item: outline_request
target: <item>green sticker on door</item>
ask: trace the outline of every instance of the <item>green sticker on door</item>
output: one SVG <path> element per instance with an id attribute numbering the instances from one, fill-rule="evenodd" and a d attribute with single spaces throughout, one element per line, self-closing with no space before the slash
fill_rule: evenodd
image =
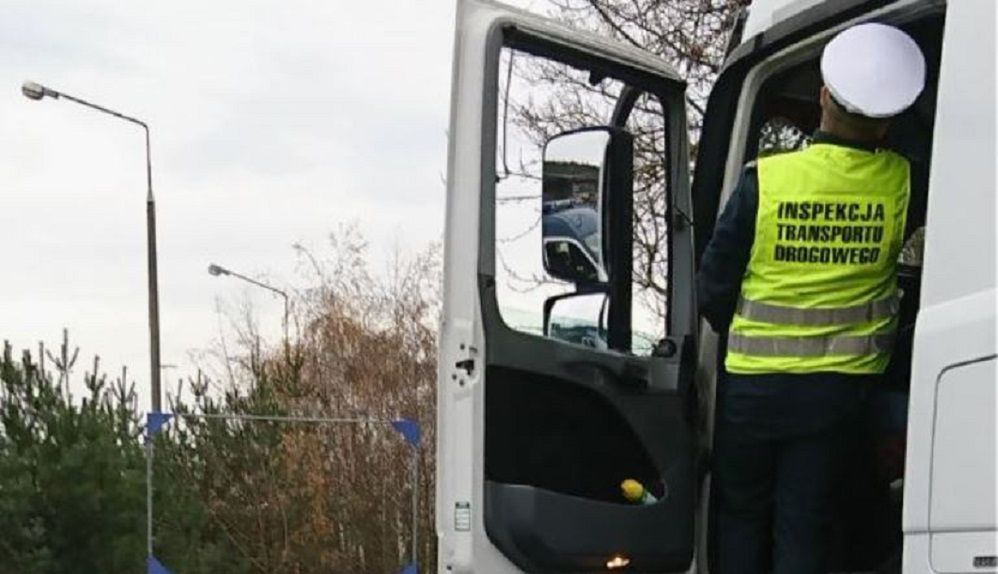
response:
<path id="1" fill-rule="evenodd" d="M 471 530 L 471 504 L 467 501 L 460 501 L 455 502 L 454 521 L 454 525 L 455 531 L 466 532 Z"/>

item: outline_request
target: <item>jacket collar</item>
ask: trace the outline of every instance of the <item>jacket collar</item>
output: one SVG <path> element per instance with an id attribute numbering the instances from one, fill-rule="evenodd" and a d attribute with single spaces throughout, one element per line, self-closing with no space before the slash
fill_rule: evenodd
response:
<path id="1" fill-rule="evenodd" d="M 873 153 L 879 149 L 879 145 L 867 141 L 863 141 L 844 138 L 821 130 L 817 130 L 812 137 L 812 144 L 826 144 L 852 148 Z"/>

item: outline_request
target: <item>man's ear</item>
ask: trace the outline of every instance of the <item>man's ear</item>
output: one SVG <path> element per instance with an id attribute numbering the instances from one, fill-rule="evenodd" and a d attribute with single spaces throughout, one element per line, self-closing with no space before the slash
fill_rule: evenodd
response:
<path id="1" fill-rule="evenodd" d="M 819 99 L 820 105 L 822 109 L 828 109 L 831 102 L 830 100 L 831 98 L 830 93 L 827 86 L 823 85 L 820 89 L 819 95 Z"/>

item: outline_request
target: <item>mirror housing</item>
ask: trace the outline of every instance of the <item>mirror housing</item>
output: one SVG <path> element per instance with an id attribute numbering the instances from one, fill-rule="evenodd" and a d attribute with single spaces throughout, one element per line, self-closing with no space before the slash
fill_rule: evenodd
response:
<path id="1" fill-rule="evenodd" d="M 607 323 L 609 347 L 624 351 L 631 346 L 631 305 L 633 241 L 633 178 L 634 162 L 633 135 L 620 127 L 596 126 L 567 131 L 548 139 L 543 149 L 542 192 L 542 244 L 544 269 L 551 276 L 574 284 L 577 292 L 603 291 L 608 294 L 610 302 Z"/>

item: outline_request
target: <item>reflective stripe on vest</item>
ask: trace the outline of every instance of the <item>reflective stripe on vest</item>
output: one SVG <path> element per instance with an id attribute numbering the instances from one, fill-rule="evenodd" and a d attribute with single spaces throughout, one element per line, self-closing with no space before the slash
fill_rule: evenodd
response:
<path id="1" fill-rule="evenodd" d="M 895 295 L 884 299 L 848 307 L 830 308 L 801 308 L 777 305 L 758 301 L 753 301 L 740 297 L 737 306 L 737 314 L 747 319 L 763 322 L 805 326 L 824 326 L 860 323 L 891 318 L 898 312 L 901 297 Z"/>
<path id="2" fill-rule="evenodd" d="M 863 336 L 793 337 L 756 337 L 731 334 L 728 340 L 728 351 L 766 357 L 813 357 L 879 354 L 889 352 L 892 348 L 895 336 L 893 332 L 889 332 Z"/>
<path id="3" fill-rule="evenodd" d="M 884 373 L 890 358 L 899 303 L 896 276 L 896 264 L 903 240 L 909 193 L 909 164 L 903 157 L 889 151 L 870 151 L 818 142 L 802 151 L 763 157 L 757 161 L 758 202 L 753 243 L 729 335 L 725 365 L 729 372 L 744 374 L 837 372 L 860 374 Z"/>

